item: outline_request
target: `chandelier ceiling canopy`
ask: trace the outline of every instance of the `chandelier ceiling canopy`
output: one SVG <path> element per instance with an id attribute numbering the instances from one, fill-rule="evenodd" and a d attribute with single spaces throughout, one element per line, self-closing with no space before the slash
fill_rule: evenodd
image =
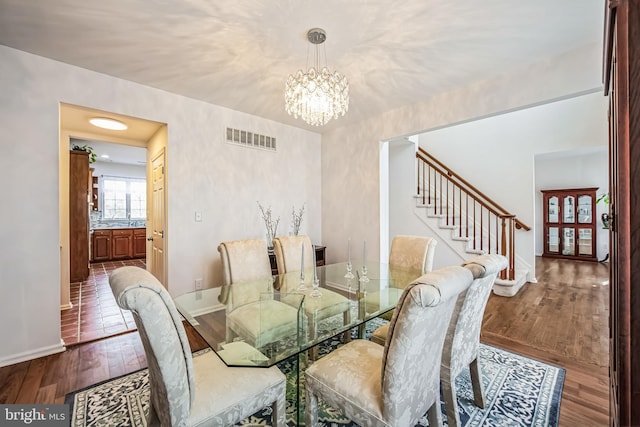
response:
<path id="1" fill-rule="evenodd" d="M 307 32 L 308 41 L 315 46 L 314 63 L 305 74 L 301 69 L 293 75 L 289 75 L 285 87 L 285 107 L 287 112 L 296 118 L 300 117 L 310 125 L 319 126 L 326 124 L 330 120 L 342 116 L 348 111 L 349 101 L 349 85 L 346 77 L 336 71 L 332 73 L 326 65 L 326 48 L 325 52 L 325 65 L 320 69 L 319 45 L 326 40 L 326 32 L 319 28 L 313 28 Z"/>

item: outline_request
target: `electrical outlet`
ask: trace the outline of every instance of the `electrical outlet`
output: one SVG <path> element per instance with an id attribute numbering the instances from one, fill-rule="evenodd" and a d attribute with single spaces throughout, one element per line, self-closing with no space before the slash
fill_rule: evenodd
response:
<path id="1" fill-rule="evenodd" d="M 202 213 L 197 211 L 195 213 L 195 221 L 197 222 L 201 222 L 202 220 Z"/>
<path id="2" fill-rule="evenodd" d="M 199 279 L 195 279 L 195 290 L 201 290 L 203 286 L 203 279 L 201 278 L 197 278 Z"/>

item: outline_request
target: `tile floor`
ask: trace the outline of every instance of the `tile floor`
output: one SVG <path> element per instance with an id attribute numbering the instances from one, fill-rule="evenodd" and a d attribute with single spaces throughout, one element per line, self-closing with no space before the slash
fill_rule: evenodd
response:
<path id="1" fill-rule="evenodd" d="M 132 265 L 145 268 L 145 259 L 134 259 L 132 260 L 115 261 L 100 263 L 92 263 L 88 280 L 81 282 L 71 283 L 70 288 L 71 301 L 74 306 L 70 309 L 61 311 L 61 328 L 62 338 L 66 346 L 87 342 L 135 330 L 136 328 L 133 318 L 129 311 L 123 311 L 118 307 L 108 282 L 108 276 L 112 270 L 125 265 Z"/>

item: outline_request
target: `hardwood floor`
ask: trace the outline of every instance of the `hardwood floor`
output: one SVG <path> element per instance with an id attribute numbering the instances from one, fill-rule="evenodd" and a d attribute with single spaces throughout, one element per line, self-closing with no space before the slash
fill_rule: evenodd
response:
<path id="1" fill-rule="evenodd" d="M 559 427 L 608 426 L 608 284 L 608 264 L 538 258 L 536 268 L 538 284 L 526 284 L 515 297 L 508 298 L 492 295 L 487 304 L 481 341 L 563 367 L 566 373 L 560 412 Z M 62 353 L 0 368 L 0 403 L 63 403 L 66 393 L 146 367 L 146 360 L 138 332 L 132 332 L 123 335 L 74 346 Z M 194 351 L 202 348 L 206 345 L 192 329 L 186 328 Z"/>
<path id="2" fill-rule="evenodd" d="M 560 426 L 609 426 L 608 387 L 608 321 L 609 305 L 608 264 L 537 257 L 536 274 L 539 283 L 525 285 L 516 296 L 509 298 L 492 295 L 488 302 L 484 318 L 481 341 L 566 368 L 566 373 L 560 412 Z"/>

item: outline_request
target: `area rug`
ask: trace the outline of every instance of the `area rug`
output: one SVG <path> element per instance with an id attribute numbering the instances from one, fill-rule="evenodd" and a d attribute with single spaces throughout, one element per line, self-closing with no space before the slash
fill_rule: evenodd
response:
<path id="1" fill-rule="evenodd" d="M 468 427 L 485 426 L 516 426 L 555 427 L 558 423 L 560 401 L 564 378 L 564 369 L 495 347 L 481 344 L 480 359 L 486 403 L 485 409 L 479 409 L 473 403 L 472 387 L 468 370 L 463 371 L 456 380 L 461 424 Z M 72 419 L 71 426 L 145 426 L 149 402 L 149 390 L 147 369 L 139 371 L 67 394 L 65 402 L 71 406 Z M 293 362 L 284 362 L 277 365 L 287 376 L 288 383 L 287 410 L 288 425 L 295 425 L 295 396 L 293 392 L 296 379 Z M 322 426 L 356 426 L 339 411 L 327 406 L 320 400 L 319 417 Z M 267 426 L 270 421 L 270 407 L 240 422 L 237 426 Z M 319 352 L 321 356 L 342 344 L 337 339 L 321 344 Z M 367 336 L 381 323 L 375 322 L 367 327 Z M 416 426 L 428 426 L 426 415 Z M 443 403 L 443 415 L 446 426 L 446 413 Z"/>

